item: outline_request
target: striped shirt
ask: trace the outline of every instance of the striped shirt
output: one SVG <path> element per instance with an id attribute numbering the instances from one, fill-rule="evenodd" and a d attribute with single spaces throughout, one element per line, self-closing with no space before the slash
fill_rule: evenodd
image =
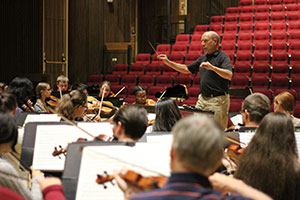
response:
<path id="1" fill-rule="evenodd" d="M 172 173 L 171 177 L 169 178 L 167 183 L 164 187 L 148 192 L 139 193 L 134 196 L 131 200 L 197 200 L 195 199 L 210 200 L 222 199 L 231 200 L 241 200 L 248 199 L 241 196 L 236 195 L 230 196 L 225 196 L 218 191 L 212 189 L 210 183 L 207 178 L 199 174 L 193 173 Z"/>

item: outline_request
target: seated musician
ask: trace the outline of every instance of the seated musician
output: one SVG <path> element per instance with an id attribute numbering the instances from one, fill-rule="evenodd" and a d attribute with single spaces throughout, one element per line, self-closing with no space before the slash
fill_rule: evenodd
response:
<path id="1" fill-rule="evenodd" d="M 131 104 L 130 105 L 126 105 L 119 109 L 116 113 L 113 118 L 113 131 L 114 137 L 118 139 L 118 141 L 127 142 L 131 142 L 138 141 L 144 134 L 146 130 L 148 123 L 147 112 L 144 108 Z"/>
<path id="2" fill-rule="evenodd" d="M 63 95 L 63 96 L 59 101 L 56 111 L 63 116 L 70 120 L 75 120 L 75 121 L 79 118 L 83 117 L 83 115 L 85 111 L 87 108 L 87 95 L 82 92 L 78 90 L 74 90 L 67 94 Z"/>
<path id="3" fill-rule="evenodd" d="M 256 132 L 245 150 L 238 163 L 237 171 L 234 173 L 234 177 L 242 180 L 246 183 L 255 188 L 262 191 L 277 200 L 282 200 L 286 199 L 293 200 L 299 199 L 300 183 L 299 185 L 300 175 L 300 165 L 298 159 L 297 148 L 293 124 L 291 118 L 283 113 L 276 112 L 274 113 L 270 113 L 265 116 L 256 130 Z"/>
<path id="4" fill-rule="evenodd" d="M 0 82 L 0 94 L 6 91 L 7 91 L 8 87 L 4 82 Z"/>
<path id="5" fill-rule="evenodd" d="M 13 94 L 6 92 L 0 94 L 0 111 L 3 112 L 7 112 L 13 115 L 14 117 L 16 114 L 18 105 L 17 102 L 16 98 Z"/>
<path id="6" fill-rule="evenodd" d="M 171 174 L 165 186 L 156 190 L 140 193 L 134 193 L 138 188 L 134 188 L 118 175 L 122 173 L 122 171 L 116 174 L 117 175 L 116 179 L 119 186 L 124 192 L 125 196 L 125 199 L 144 200 L 160 200 L 164 199 L 183 200 L 187 199 L 191 200 L 202 199 L 246 199 L 250 198 L 255 199 L 270 199 L 268 196 L 259 191 L 248 186 L 244 182 L 219 174 L 210 175 L 219 167 L 223 155 L 224 133 L 218 127 L 214 121 L 205 115 L 192 115 L 194 116 L 184 118 L 177 123 L 172 130 L 173 134 L 173 140 L 170 153 L 171 161 L 170 159 Z M 249 198 L 245 198 L 236 193 L 230 196 L 224 196 L 222 193 L 212 189 L 212 185 L 220 188 L 227 189 L 227 192 L 237 192 Z"/>
<path id="7" fill-rule="evenodd" d="M 254 93 L 246 97 L 242 104 L 241 115 L 242 115 L 243 123 L 246 127 L 257 127 L 264 116 L 270 112 L 270 102 L 269 98 L 265 95 L 261 93 Z"/>
<path id="8" fill-rule="evenodd" d="M 97 98 L 99 100 L 101 100 L 102 96 L 105 98 L 108 97 L 113 97 L 114 95 L 114 94 L 111 90 L 111 83 L 108 81 L 103 81 L 101 85 L 100 86 L 100 90 L 99 94 Z"/>
<path id="9" fill-rule="evenodd" d="M 147 93 L 145 88 L 141 86 L 136 86 L 133 90 L 133 95 L 135 95 L 135 100 L 134 104 L 147 105 L 145 106 L 154 105 L 156 102 L 155 101 L 151 99 L 147 99 Z"/>
<path id="10" fill-rule="evenodd" d="M 300 126 L 300 119 L 293 116 L 293 112 L 295 104 L 295 100 L 294 96 L 291 93 L 287 92 L 282 92 L 275 96 L 274 101 L 274 112 L 280 112 L 284 113 L 290 117 L 292 117 L 291 118 L 293 122 L 294 126 Z"/>
<path id="11" fill-rule="evenodd" d="M 152 131 L 154 132 L 167 131 L 171 131 L 172 127 L 176 124 L 176 122 L 182 118 L 182 116 L 178 107 L 175 101 L 171 99 L 165 99 L 167 100 L 158 101 L 155 106 L 155 113 L 156 115 L 155 120 L 152 126 Z"/>
<path id="12" fill-rule="evenodd" d="M 88 91 L 87 90 L 88 86 L 86 84 L 80 83 L 76 83 L 72 85 L 71 90 L 71 91 L 74 90 L 78 90 L 86 94 L 87 95 L 88 95 Z"/>
<path id="13" fill-rule="evenodd" d="M 37 170 L 32 170 L 32 188 L 30 191 L 27 186 L 27 181 L 15 177 L 21 177 L 17 171 L 11 163 L 6 159 L 1 156 L 0 161 L 0 185 L 8 188 L 12 190 L 22 196 L 28 199 L 42 199 L 42 195 L 37 180 L 39 178 L 43 178 L 43 175 Z M 18 134 L 18 130 L 16 122 L 14 117 L 9 113 L 0 113 L 0 152 L 3 156 L 4 154 L 15 150 L 15 146 L 17 143 Z M 3 195 L 1 198 L 2 199 Z"/>
<path id="14" fill-rule="evenodd" d="M 58 98 L 61 98 L 61 96 L 69 92 L 69 80 L 66 76 L 62 75 L 58 76 L 57 79 L 56 84 L 57 90 L 52 91 L 51 95 L 52 95 Z"/>
<path id="15" fill-rule="evenodd" d="M 33 85 L 31 81 L 27 78 L 15 77 L 10 83 L 8 88 L 8 92 L 12 94 L 16 97 L 18 105 L 17 112 L 16 110 L 16 115 L 17 117 L 19 113 L 23 111 L 27 111 L 31 112 L 35 110 L 34 109 L 32 103 L 30 99 L 33 93 Z"/>
<path id="16" fill-rule="evenodd" d="M 46 100 L 48 98 L 50 98 L 51 92 L 51 88 L 49 84 L 45 82 L 39 82 L 36 88 L 37 100 L 34 106 L 35 111 L 39 113 L 48 113 L 49 111 Z"/>

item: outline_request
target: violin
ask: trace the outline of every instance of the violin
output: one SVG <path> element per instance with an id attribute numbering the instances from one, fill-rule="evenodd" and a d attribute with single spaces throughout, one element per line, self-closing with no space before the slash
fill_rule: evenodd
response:
<path id="1" fill-rule="evenodd" d="M 55 108 L 58 104 L 58 98 L 54 96 L 51 95 L 50 97 L 45 99 L 45 101 L 47 105 L 53 107 L 51 108 Z"/>
<path id="2" fill-rule="evenodd" d="M 59 147 L 60 148 L 54 147 L 54 151 L 52 152 L 52 156 L 54 157 L 59 156 L 57 157 L 61 158 L 59 157 L 62 153 L 65 157 L 67 152 L 67 147 L 65 147 L 63 148 L 60 144 Z M 111 142 L 116 138 L 102 134 L 100 134 L 92 139 L 94 140 L 92 141 L 96 141 L 98 140 L 106 142 Z M 85 138 L 84 138 L 79 138 L 75 141 L 78 142 L 85 142 L 89 140 Z"/>
<path id="3" fill-rule="evenodd" d="M 227 154 L 232 161 L 237 164 L 238 164 L 239 160 L 240 160 L 240 156 L 243 154 L 245 149 L 240 146 L 241 145 L 236 144 L 232 144 L 228 147 L 227 152 Z"/>
<path id="4" fill-rule="evenodd" d="M 88 110 L 92 111 L 97 110 L 99 110 L 100 106 L 100 103 L 102 103 L 95 98 L 96 97 L 88 96 Z M 110 102 L 108 101 L 103 101 L 102 104 L 101 113 L 105 114 L 109 114 L 114 110 L 117 108 Z"/>
<path id="5" fill-rule="evenodd" d="M 137 187 L 143 190 L 148 190 L 152 189 L 159 188 L 165 185 L 166 181 L 167 181 L 167 177 L 161 176 L 157 176 L 145 177 L 131 170 L 127 170 L 126 172 L 120 175 L 124 180 Z M 107 172 L 104 172 L 104 175 L 101 175 L 97 174 L 97 176 L 96 183 L 104 185 L 104 188 L 108 188 L 103 183 L 110 182 L 112 183 L 112 180 L 116 177 L 113 175 L 108 175 Z"/>

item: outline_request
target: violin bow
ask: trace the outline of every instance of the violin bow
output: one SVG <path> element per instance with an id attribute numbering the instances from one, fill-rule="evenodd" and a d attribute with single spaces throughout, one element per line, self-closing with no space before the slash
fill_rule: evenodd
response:
<path id="1" fill-rule="evenodd" d="M 76 127 L 85 133 L 93 138 L 94 138 L 94 135 L 93 135 L 87 131 L 80 127 L 75 123 L 72 121 L 68 119 L 64 116 L 59 113 L 58 113 L 54 110 L 48 106 L 48 109 L 53 113 L 58 115 L 59 116 L 65 121 L 71 125 Z"/>
<path id="2" fill-rule="evenodd" d="M 228 141 L 238 145 L 241 146 L 242 145 L 246 145 L 246 144 L 239 141 L 235 139 L 228 136 L 225 136 Z"/>
<path id="3" fill-rule="evenodd" d="M 125 86 L 121 88 L 114 96 L 115 97 L 122 92 L 125 88 Z"/>
<path id="4" fill-rule="evenodd" d="M 162 100 L 161 99 L 166 92 L 166 90 L 165 90 L 158 99 L 158 102 Z"/>
<path id="5" fill-rule="evenodd" d="M 158 54 L 154 47 L 153 46 L 150 41 L 148 41 L 151 47 L 154 51 L 157 56 L 158 56 Z"/>
<path id="6" fill-rule="evenodd" d="M 59 87 L 60 98 L 62 98 L 62 94 L 61 87 Z"/>
<path id="7" fill-rule="evenodd" d="M 98 116 L 99 118 L 101 113 L 103 101 L 104 97 L 104 94 L 106 90 L 105 86 L 103 89 L 103 90 L 100 103 L 99 108 L 99 110 L 97 114 L 94 118 Z"/>

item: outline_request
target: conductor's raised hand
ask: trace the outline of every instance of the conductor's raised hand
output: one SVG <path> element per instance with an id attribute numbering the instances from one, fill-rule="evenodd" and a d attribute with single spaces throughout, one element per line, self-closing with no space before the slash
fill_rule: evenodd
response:
<path id="1" fill-rule="evenodd" d="M 213 70 L 213 72 L 215 67 L 210 63 L 208 62 L 202 62 L 200 66 L 201 67 L 209 70 Z"/>
<path id="2" fill-rule="evenodd" d="M 160 54 L 156 57 L 161 60 L 165 63 L 169 61 L 168 56 L 164 54 Z"/>

